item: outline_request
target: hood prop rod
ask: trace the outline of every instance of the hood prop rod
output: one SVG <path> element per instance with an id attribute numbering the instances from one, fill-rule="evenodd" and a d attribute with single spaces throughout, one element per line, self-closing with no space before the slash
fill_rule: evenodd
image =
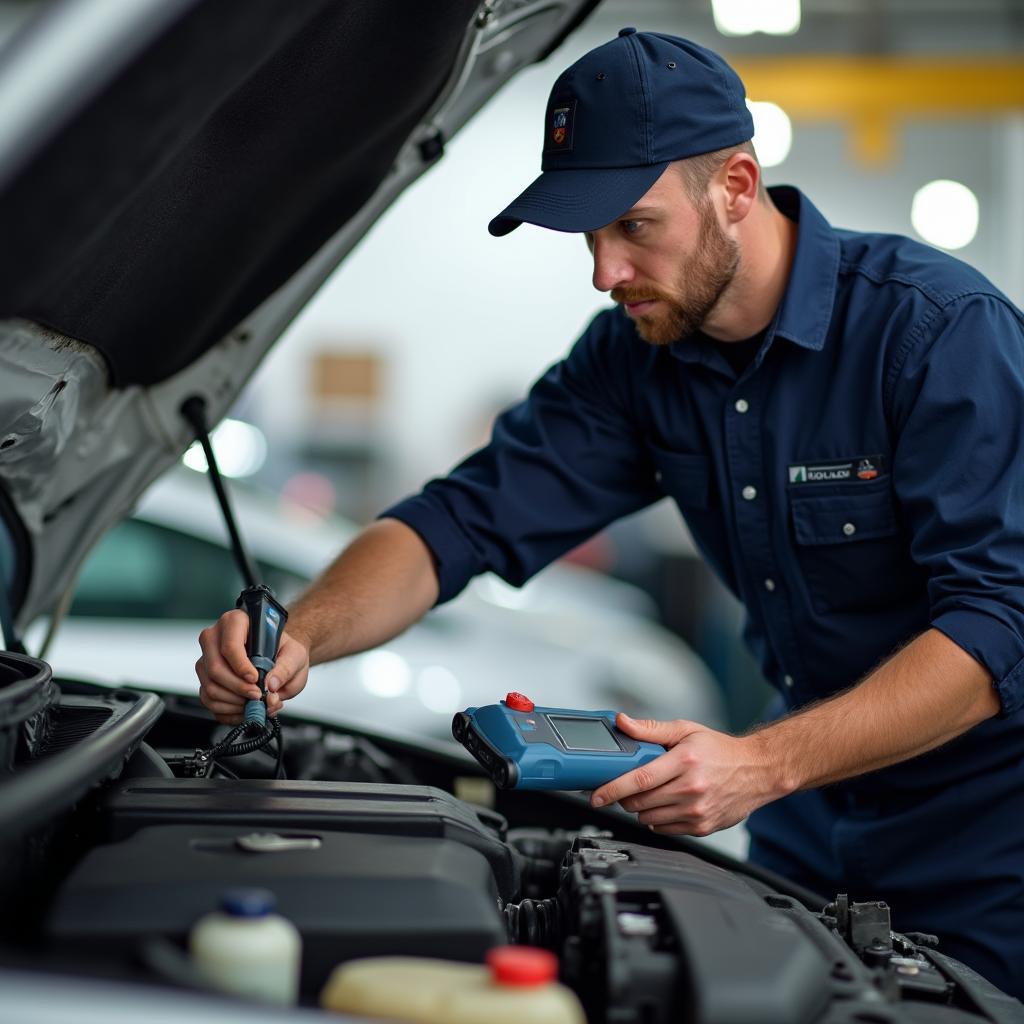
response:
<path id="1" fill-rule="evenodd" d="M 239 533 L 235 519 L 211 443 L 206 415 L 206 400 L 197 395 L 187 399 L 181 406 L 182 415 L 192 428 L 205 454 L 209 473 L 223 517 L 229 533 L 233 556 L 247 587 L 257 587 L 257 572 Z"/>

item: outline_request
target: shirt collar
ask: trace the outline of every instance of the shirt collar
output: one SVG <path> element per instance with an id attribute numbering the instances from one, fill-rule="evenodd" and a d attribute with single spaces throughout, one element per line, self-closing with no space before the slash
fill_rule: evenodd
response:
<path id="1" fill-rule="evenodd" d="M 797 189 L 790 186 L 777 186 L 769 189 L 769 194 L 782 212 L 798 223 L 798 240 L 792 268 L 777 319 L 775 332 L 802 347 L 818 351 L 824 346 L 834 306 L 840 256 L 839 240 L 834 230 L 817 208 Z"/>
<path id="2" fill-rule="evenodd" d="M 840 255 L 839 240 L 830 224 L 804 194 L 792 186 L 775 186 L 768 190 L 777 207 L 798 225 L 797 246 L 785 292 L 768 333 L 770 337 L 781 336 L 801 347 L 816 351 L 823 349 L 833 311 Z M 671 345 L 673 355 L 685 362 L 709 364 L 714 361 L 711 348 L 701 336 L 687 336 Z"/>

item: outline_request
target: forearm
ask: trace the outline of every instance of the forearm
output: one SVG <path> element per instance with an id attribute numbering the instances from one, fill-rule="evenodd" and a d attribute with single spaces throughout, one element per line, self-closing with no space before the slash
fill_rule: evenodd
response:
<path id="1" fill-rule="evenodd" d="M 920 635 L 851 690 L 749 735 L 779 795 L 831 783 L 905 760 L 941 745 L 998 712 L 999 702 L 987 670 L 939 631 L 931 629 Z"/>
<path id="2" fill-rule="evenodd" d="M 312 665 L 378 646 L 402 632 L 426 613 L 438 599 L 438 582 L 432 554 L 417 533 L 398 520 L 383 519 L 369 525 L 289 609 L 288 632 L 308 648 Z"/>

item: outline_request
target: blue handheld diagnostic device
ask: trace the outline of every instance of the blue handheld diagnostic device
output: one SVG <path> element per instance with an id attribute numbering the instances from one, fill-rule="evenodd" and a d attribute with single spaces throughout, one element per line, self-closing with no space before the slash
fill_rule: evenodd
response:
<path id="1" fill-rule="evenodd" d="M 500 789 L 591 790 L 664 754 L 666 749 L 660 745 L 634 740 L 615 727 L 615 712 L 609 710 L 587 711 L 536 706 L 523 694 L 511 692 L 498 704 L 468 709 L 455 715 L 452 726 L 453 736 L 470 751 Z"/>

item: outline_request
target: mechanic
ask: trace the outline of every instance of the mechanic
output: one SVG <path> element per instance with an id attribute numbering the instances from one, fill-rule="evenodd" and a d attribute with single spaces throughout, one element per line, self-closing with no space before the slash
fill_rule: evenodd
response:
<path id="1" fill-rule="evenodd" d="M 780 697 L 774 721 L 737 737 L 688 721 L 618 721 L 628 735 L 668 746 L 665 756 L 596 790 L 593 805 L 617 802 L 658 833 L 706 835 L 750 817 L 751 859 L 824 894 L 888 900 L 896 929 L 937 933 L 942 948 L 1011 993 L 1024 996 L 1024 475 L 1024 316 L 988 280 L 964 263 L 903 237 L 834 230 L 806 197 L 792 187 L 763 188 L 742 82 L 719 56 L 687 40 L 624 28 L 618 38 L 588 53 L 556 80 L 545 112 L 542 175 L 489 225 L 498 236 L 525 222 L 584 235 L 593 257 L 593 284 L 616 304 L 597 315 L 566 358 L 541 377 L 523 402 L 498 417 L 490 444 L 370 525 L 294 606 L 270 686 L 272 711 L 304 688 L 309 665 L 381 645 L 486 570 L 517 585 L 613 520 L 670 495 L 677 502 L 705 559 L 747 607 L 746 639 Z M 256 676 L 244 653 L 245 617 L 233 610 L 200 635 L 202 703 L 223 722 L 236 722 Z"/>

